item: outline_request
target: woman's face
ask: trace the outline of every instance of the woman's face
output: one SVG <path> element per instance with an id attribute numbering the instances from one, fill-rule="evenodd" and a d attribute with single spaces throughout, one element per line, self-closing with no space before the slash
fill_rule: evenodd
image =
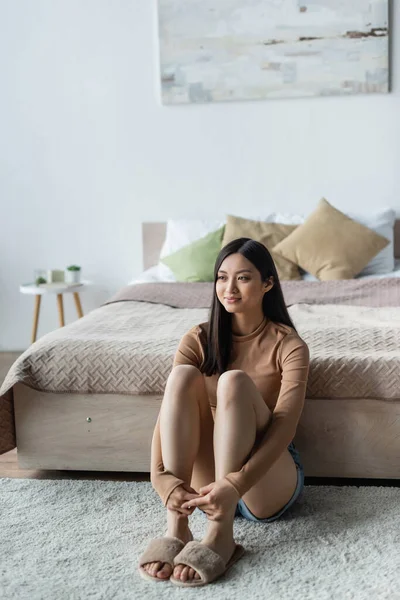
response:
<path id="1" fill-rule="evenodd" d="M 229 313 L 246 313 L 251 314 L 261 309 L 264 294 L 273 287 L 273 277 L 270 277 L 269 282 L 262 282 L 260 273 L 256 267 L 247 259 L 239 253 L 234 253 L 225 258 L 221 264 L 217 275 L 216 288 L 216 293 L 220 302 Z"/>

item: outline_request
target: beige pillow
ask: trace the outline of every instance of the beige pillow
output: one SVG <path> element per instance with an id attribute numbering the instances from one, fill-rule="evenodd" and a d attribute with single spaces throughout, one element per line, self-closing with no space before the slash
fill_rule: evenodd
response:
<path id="1" fill-rule="evenodd" d="M 390 243 L 388 239 L 349 218 L 322 198 L 319 203 L 317 209 L 292 233 L 272 249 L 278 255 L 292 261 L 321 280 L 327 280 L 350 279 L 359 274 L 374 256 Z"/>
<path id="2" fill-rule="evenodd" d="M 246 219 L 229 215 L 227 215 L 227 219 L 224 236 L 222 242 L 222 247 L 232 240 L 242 237 L 247 237 L 264 244 L 271 254 L 275 264 L 280 279 L 285 280 L 297 280 L 301 279 L 301 275 L 296 264 L 292 263 L 271 251 L 273 247 L 290 234 L 299 226 L 295 225 L 287 225 L 276 223 L 270 223 Z"/>

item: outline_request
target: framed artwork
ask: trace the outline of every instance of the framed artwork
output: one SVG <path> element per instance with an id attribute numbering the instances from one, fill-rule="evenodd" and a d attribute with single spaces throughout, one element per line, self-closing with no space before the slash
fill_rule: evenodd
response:
<path id="1" fill-rule="evenodd" d="M 217 0 L 158 0 L 159 39 L 162 101 L 166 104 L 197 103 L 225 101 L 355 94 L 364 93 L 384 93 L 389 91 L 388 24 L 389 0 Z"/>

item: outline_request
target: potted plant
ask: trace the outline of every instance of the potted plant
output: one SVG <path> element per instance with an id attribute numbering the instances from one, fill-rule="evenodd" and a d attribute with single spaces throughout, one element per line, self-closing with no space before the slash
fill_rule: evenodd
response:
<path id="1" fill-rule="evenodd" d="M 44 269 L 35 269 L 34 272 L 34 282 L 36 286 L 47 283 L 47 277 L 46 270 Z"/>
<path id="2" fill-rule="evenodd" d="M 68 283 L 80 283 L 81 268 L 80 266 L 74 265 L 69 265 L 65 270 L 65 282 Z"/>

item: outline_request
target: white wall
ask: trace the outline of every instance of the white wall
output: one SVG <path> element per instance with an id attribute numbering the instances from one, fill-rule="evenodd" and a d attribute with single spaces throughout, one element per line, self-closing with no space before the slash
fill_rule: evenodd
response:
<path id="1" fill-rule="evenodd" d="M 163 108 L 159 99 L 156 0 L 0 0 L 0 198 L 1 206 L 0 269 L 0 350 L 22 350 L 29 346 L 34 298 L 19 294 L 19 283 L 32 280 L 34 268 L 61 268 L 71 263 L 82 264 L 84 277 L 97 282 L 97 287 L 81 296 L 85 313 L 97 307 L 141 271 L 141 221 L 183 216 L 257 213 L 277 210 L 310 212 L 322 195 L 339 208 L 371 211 L 380 206 L 393 206 L 400 214 L 400 110 L 399 95 L 400 47 L 399 40 L 400 10 L 398 2 L 392 21 L 392 94 L 183 106 Z M 48 296 L 42 302 L 39 336 L 57 327 L 56 297 Z M 71 297 L 65 296 L 66 321 L 76 318 Z"/>

